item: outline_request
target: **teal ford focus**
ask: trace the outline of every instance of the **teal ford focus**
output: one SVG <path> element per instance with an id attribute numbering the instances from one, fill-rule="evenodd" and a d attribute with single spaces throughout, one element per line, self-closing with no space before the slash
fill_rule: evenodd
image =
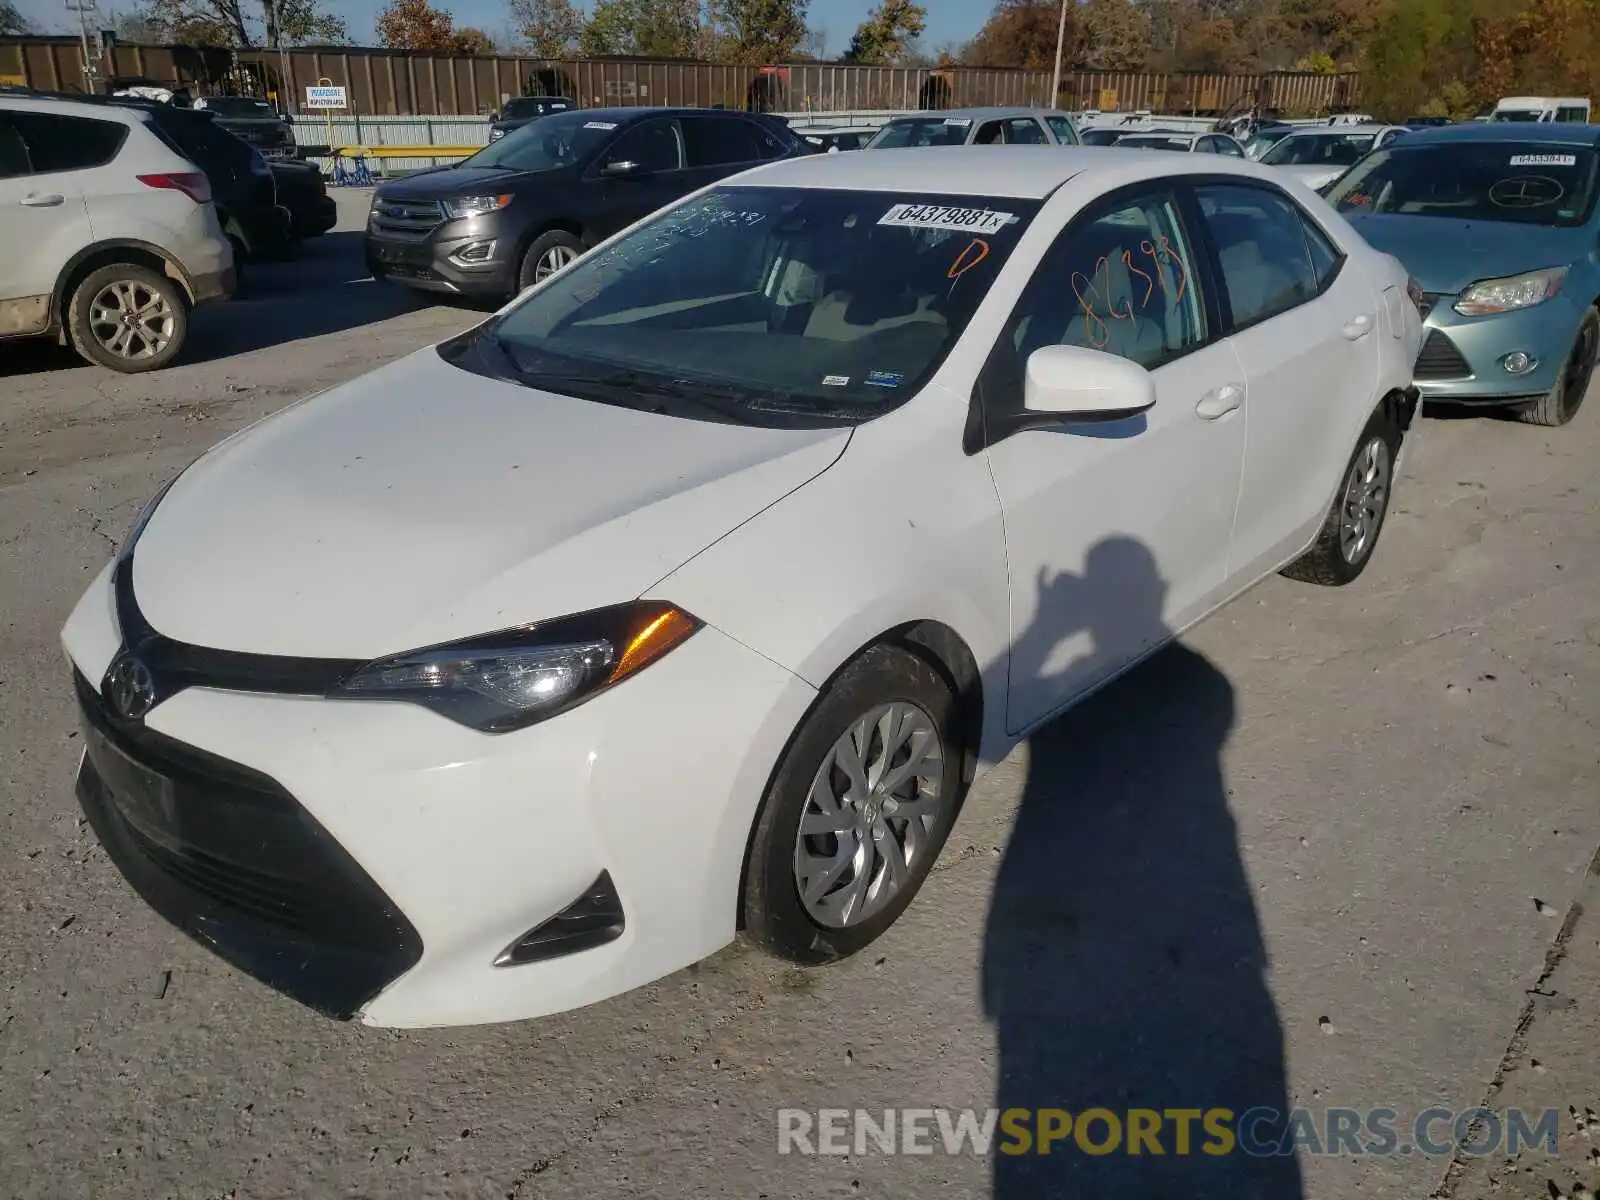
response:
<path id="1" fill-rule="evenodd" d="M 1426 401 L 1509 407 L 1531 424 L 1564 425 L 1577 413 L 1594 371 L 1600 335 L 1600 218 L 1596 205 L 1600 152 L 1600 129 L 1583 125 L 1478 124 L 1417 132 L 1360 160 L 1328 191 L 1328 198 L 1373 247 L 1398 257 L 1418 284 L 1427 327 L 1415 377 Z"/>

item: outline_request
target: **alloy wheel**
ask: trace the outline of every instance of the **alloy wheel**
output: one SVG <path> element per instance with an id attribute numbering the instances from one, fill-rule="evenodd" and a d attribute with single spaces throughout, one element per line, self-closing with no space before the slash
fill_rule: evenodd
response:
<path id="1" fill-rule="evenodd" d="M 541 282 L 568 266 L 578 258 L 578 252 L 570 247 L 557 245 L 549 248 L 538 258 L 535 268 L 534 282 Z"/>
<path id="2" fill-rule="evenodd" d="M 130 360 L 154 357 L 166 349 L 176 334 L 177 318 L 169 299 L 160 291 L 139 280 L 132 279 L 110 282 L 96 294 L 90 306 L 88 326 L 98 343 L 111 354 Z"/>

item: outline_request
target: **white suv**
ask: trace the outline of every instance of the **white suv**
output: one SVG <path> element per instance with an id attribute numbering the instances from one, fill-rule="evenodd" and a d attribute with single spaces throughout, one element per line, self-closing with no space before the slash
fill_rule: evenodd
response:
<path id="1" fill-rule="evenodd" d="M 138 110 L 51 99 L 0 96 L 0 339 L 50 335 L 70 344 L 87 360 L 124 373 L 161 368 L 180 353 L 193 307 L 229 298 L 235 287 L 234 253 L 219 223 L 206 175 L 171 146 Z"/>

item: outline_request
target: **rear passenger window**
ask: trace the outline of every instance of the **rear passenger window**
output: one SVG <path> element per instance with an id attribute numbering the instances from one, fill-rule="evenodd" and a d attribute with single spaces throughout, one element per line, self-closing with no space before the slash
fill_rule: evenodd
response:
<path id="1" fill-rule="evenodd" d="M 1059 142 L 1065 145 L 1074 145 L 1081 144 L 1075 129 L 1070 120 L 1064 117 L 1051 116 L 1044 118 Z"/>
<path id="2" fill-rule="evenodd" d="M 986 145 L 1003 143 L 1004 124 L 999 121 L 991 121 L 981 126 L 973 140 L 974 144 Z"/>
<path id="3" fill-rule="evenodd" d="M 19 132 L 0 114 L 0 179 L 24 176 L 30 174 L 30 166 L 25 146 Z"/>
<path id="4" fill-rule="evenodd" d="M 1301 219 L 1318 292 L 1324 291 L 1337 274 L 1344 261 L 1343 255 L 1311 219 L 1301 213 Z"/>
<path id="5" fill-rule="evenodd" d="M 1105 351 L 1152 368 L 1204 343 L 1206 335 L 1190 246 L 1171 193 L 1164 189 L 1117 202 L 1115 208 L 1073 223 L 1045 256 L 1012 316 L 1004 337 L 1011 344 L 1005 378 L 1019 381 L 1030 353 L 1047 345 L 1068 345 Z"/>
<path id="6" fill-rule="evenodd" d="M 1312 265 L 1302 213 L 1289 199 L 1273 189 L 1259 186 L 1211 185 L 1195 189 L 1220 258 L 1223 280 L 1235 328 L 1251 325 L 1315 298 L 1320 290 Z"/>
<path id="7" fill-rule="evenodd" d="M 1048 140 L 1039 124 L 1031 118 L 1015 118 L 1008 121 L 1006 138 L 1007 144 L 1049 144 Z"/>
<path id="8" fill-rule="evenodd" d="M 27 149 L 33 173 L 37 174 L 93 168 L 106 164 L 114 158 L 126 137 L 126 126 L 118 123 L 38 112 L 13 111 L 10 115 Z"/>
<path id="9" fill-rule="evenodd" d="M 750 123 L 737 118 L 693 117 L 682 121 L 689 168 L 716 166 L 752 162 L 762 157 L 757 147 L 756 130 Z"/>

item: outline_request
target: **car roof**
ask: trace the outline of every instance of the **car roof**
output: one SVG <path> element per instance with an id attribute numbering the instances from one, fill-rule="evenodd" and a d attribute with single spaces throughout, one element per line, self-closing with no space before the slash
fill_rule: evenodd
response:
<path id="1" fill-rule="evenodd" d="M 139 110 L 131 106 L 110 105 L 90 100 L 83 101 L 40 97 L 0 92 L 0 108 L 11 110 L 34 111 L 64 116 L 85 117 L 132 125 L 142 123 L 136 114 Z"/>
<path id="2" fill-rule="evenodd" d="M 1279 179 L 1277 169 L 1219 156 L 1197 156 L 1205 161 L 1192 165 L 1188 159 L 1136 149 L 1120 150 L 1115 147 L 1044 146 L 1006 146 L 955 146 L 876 150 L 869 153 L 809 156 L 773 162 L 736 177 L 734 185 L 802 187 L 899 193 L 1044 200 L 1066 182 L 1086 172 L 1115 171 L 1118 179 L 1130 183 L 1129 168 L 1149 178 L 1163 178 L 1179 170 L 1188 173 L 1227 173 L 1260 180 Z"/>
<path id="3" fill-rule="evenodd" d="M 1044 115 L 1067 116 L 1064 111 L 1049 109 L 1041 109 L 1018 106 L 992 106 L 930 111 L 902 114 L 895 117 L 890 121 L 920 120 L 979 119 L 992 119 L 1019 116 L 1040 116 Z"/>
<path id="4" fill-rule="evenodd" d="M 1491 122 L 1475 122 L 1451 127 L 1425 127 L 1410 134 L 1403 141 L 1406 146 L 1453 142 L 1501 142 L 1600 145 L 1600 126 L 1577 123 Z"/>

